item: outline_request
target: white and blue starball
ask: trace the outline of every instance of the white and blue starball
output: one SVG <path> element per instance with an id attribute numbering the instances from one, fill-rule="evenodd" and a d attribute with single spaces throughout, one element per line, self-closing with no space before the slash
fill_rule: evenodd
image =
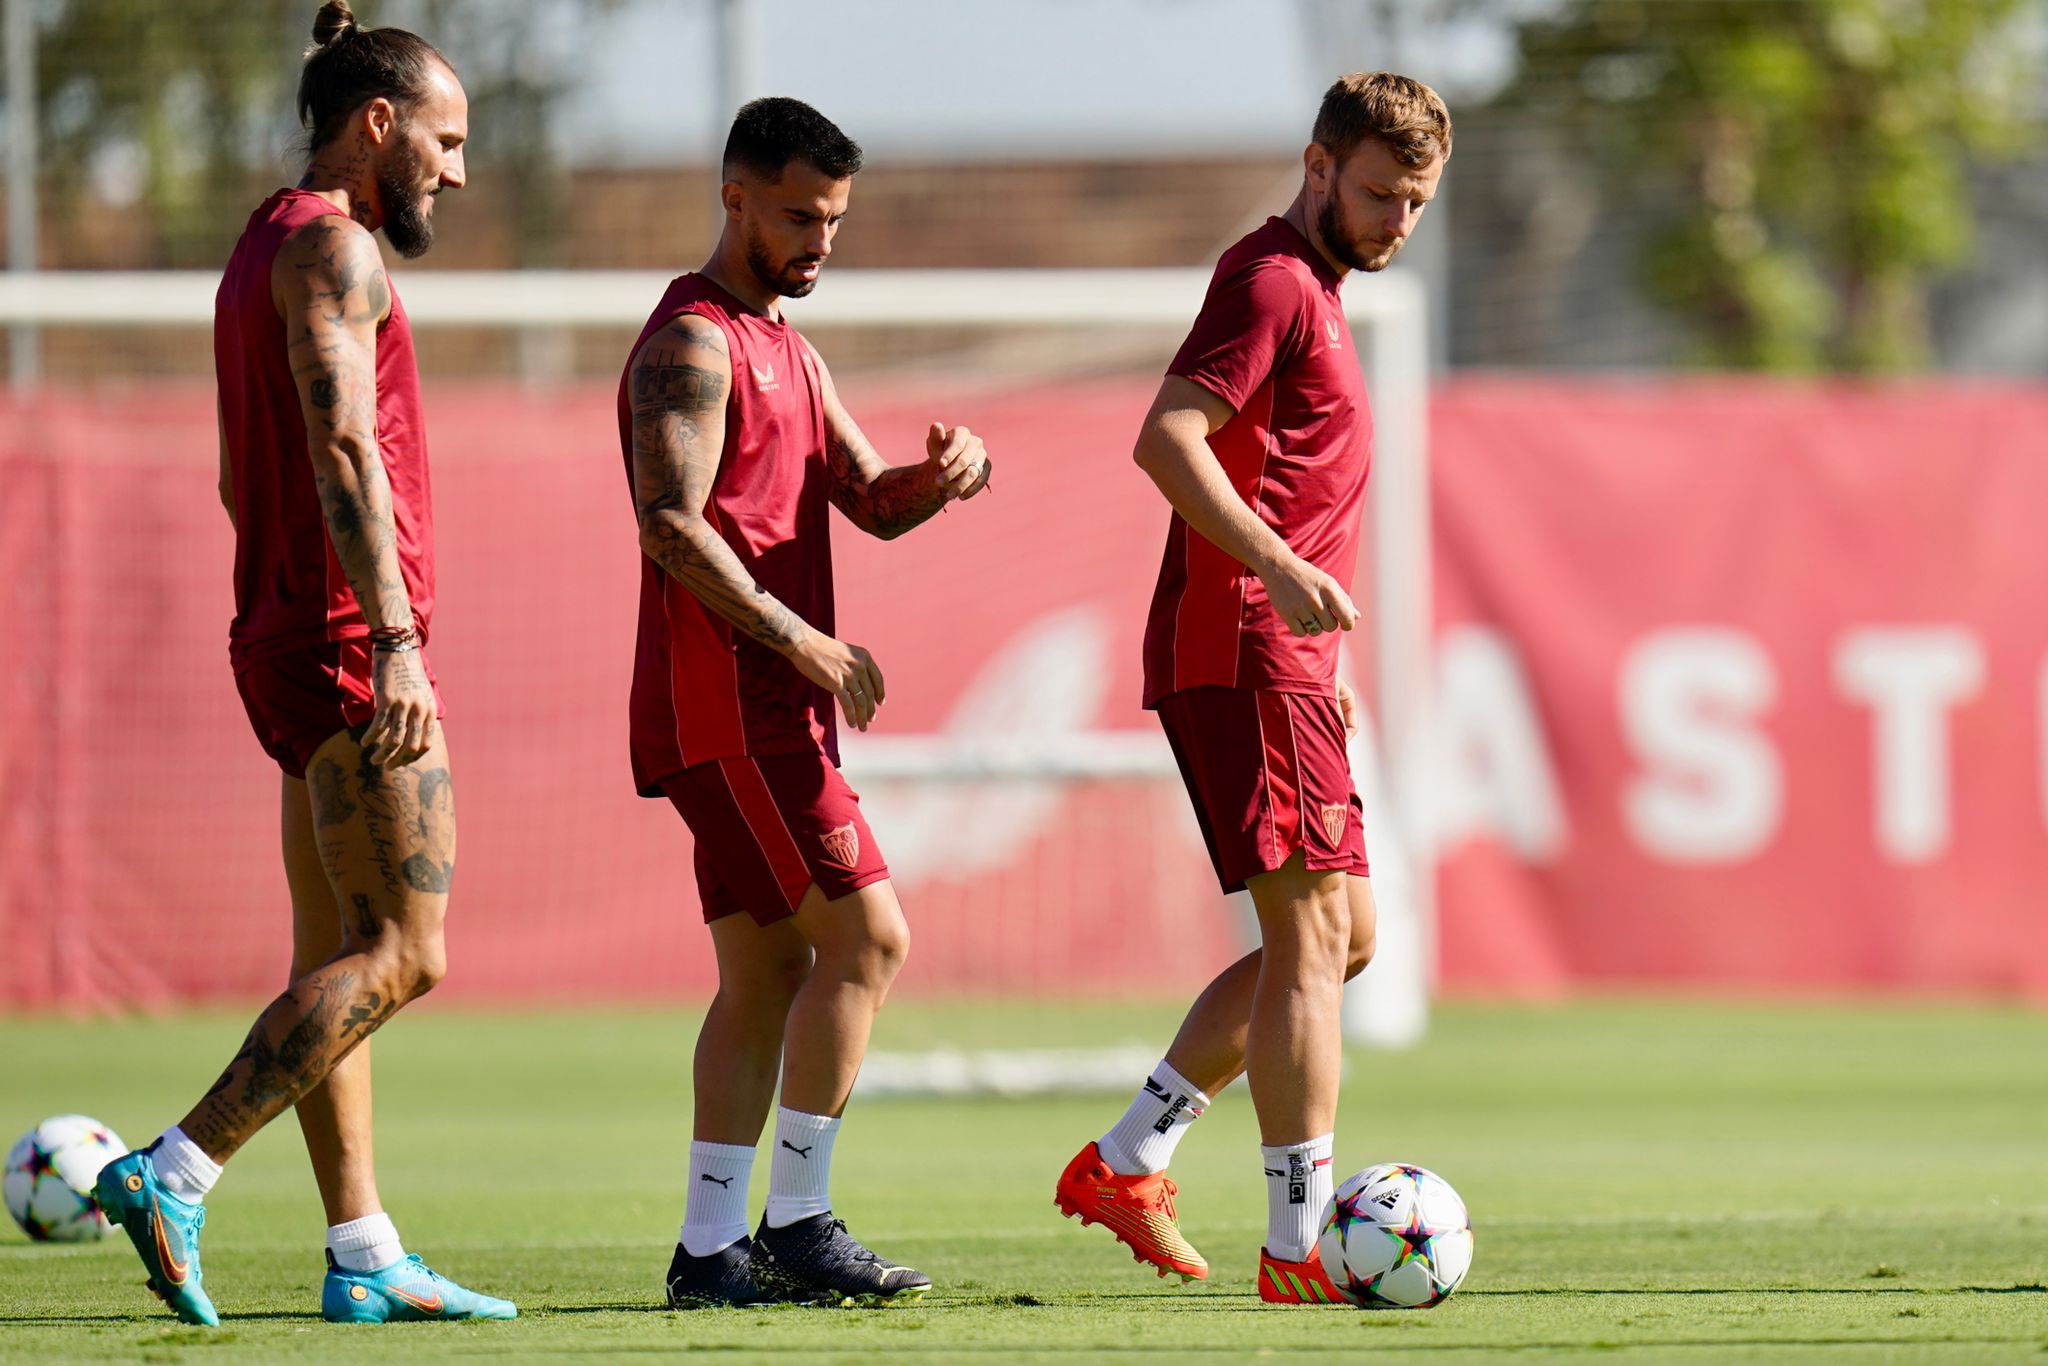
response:
<path id="1" fill-rule="evenodd" d="M 102 1238 L 111 1227 L 100 1210 L 93 1192 L 99 1171 L 107 1163 L 128 1153 L 126 1145 L 108 1127 L 85 1115 L 65 1115 L 47 1119 L 21 1137 L 8 1154 L 4 1172 L 4 1198 L 9 1213 L 32 1240 L 81 1243 Z"/>
<path id="2" fill-rule="evenodd" d="M 1346 1300 L 1364 1309 L 1430 1308 L 1448 1297 L 1465 1277 L 1473 1256 L 1473 1236 L 1465 1203 L 1448 1183 L 1429 1170 L 1405 1163 L 1383 1163 L 1355 1173 L 1338 1186 L 1322 1220 L 1318 1249 L 1323 1269 Z"/>

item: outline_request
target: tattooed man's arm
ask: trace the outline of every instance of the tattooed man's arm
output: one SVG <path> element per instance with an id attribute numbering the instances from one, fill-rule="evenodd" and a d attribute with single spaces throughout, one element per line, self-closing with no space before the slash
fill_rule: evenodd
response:
<path id="1" fill-rule="evenodd" d="M 279 251 L 272 273 L 273 292 L 286 329 L 288 359 L 299 393 L 316 487 L 335 553 L 371 628 L 409 626 L 412 618 L 408 592 L 400 570 L 389 485 L 376 441 L 376 329 L 390 311 L 390 289 L 374 238 L 360 225 L 337 215 L 325 215 L 297 230 Z"/>
<path id="2" fill-rule="evenodd" d="M 864 731 L 883 698 L 883 680 L 868 651 L 817 632 L 758 583 L 704 515 L 722 458 L 732 362 L 725 332 L 707 319 L 687 313 L 646 340 L 631 362 L 628 387 L 631 422 L 633 488 L 642 550 L 712 611 L 755 640 L 783 654 L 806 678 L 835 695 L 849 723 Z"/>
<path id="3" fill-rule="evenodd" d="M 760 587 L 704 514 L 722 458 L 727 397 L 731 384 L 729 345 L 719 326 L 695 315 L 685 315 L 648 339 L 634 357 L 629 380 L 634 494 L 643 551 L 714 612 L 760 643 L 787 654 L 800 640 L 806 626 L 796 614 Z"/>
<path id="4" fill-rule="evenodd" d="M 829 374 L 815 352 L 824 399 L 828 470 L 832 502 L 855 526 L 881 539 L 892 539 L 929 519 L 952 501 L 971 498 L 987 486 L 992 469 L 981 438 L 964 428 L 933 422 L 926 435 L 927 459 L 915 465 L 890 466 L 879 456 L 839 400 Z"/>
<path id="5" fill-rule="evenodd" d="M 281 247 L 272 268 L 272 294 L 285 328 L 288 361 L 299 393 L 315 485 L 333 550 L 373 634 L 413 627 L 412 609 L 398 554 L 390 486 L 377 444 L 376 333 L 392 309 L 390 287 L 374 238 L 361 224 L 338 215 L 324 215 L 296 230 Z M 387 767 L 411 763 L 427 750 L 436 729 L 438 707 L 415 650 L 379 651 L 374 654 L 373 689 L 376 711 L 361 740 L 376 764 Z"/>

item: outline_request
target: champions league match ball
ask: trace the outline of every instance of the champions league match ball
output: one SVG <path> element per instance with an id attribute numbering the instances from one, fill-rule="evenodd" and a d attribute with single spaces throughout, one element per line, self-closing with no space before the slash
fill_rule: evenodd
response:
<path id="1" fill-rule="evenodd" d="M 1383 1163 L 1356 1173 L 1339 1184 L 1322 1220 L 1318 1249 L 1322 1266 L 1339 1293 L 1352 1304 L 1369 1309 L 1428 1308 L 1440 1303 L 1455 1290 L 1470 1268 L 1474 1241 L 1466 1206 L 1453 1188 L 1435 1173 L 1411 1164 Z"/>
<path id="2" fill-rule="evenodd" d="M 65 1115 L 47 1119 L 19 1139 L 8 1154 L 4 1172 L 4 1198 L 9 1213 L 33 1241 L 84 1242 L 100 1239 L 111 1229 L 93 1194 L 99 1169 L 129 1152 L 122 1140 L 99 1121 L 80 1115 Z"/>

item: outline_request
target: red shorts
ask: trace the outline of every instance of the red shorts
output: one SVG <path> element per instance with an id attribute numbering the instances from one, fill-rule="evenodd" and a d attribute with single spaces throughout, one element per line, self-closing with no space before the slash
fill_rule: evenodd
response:
<path id="1" fill-rule="evenodd" d="M 1183 690 L 1162 698 L 1156 708 L 1190 795 L 1203 836 L 1224 892 L 1242 891 L 1250 877 L 1280 868 L 1298 847 L 1304 850 L 1307 869 L 1369 874 L 1362 830 L 1362 806 L 1352 779 L 1340 706 L 1335 697 L 1210 686 Z"/>
<path id="2" fill-rule="evenodd" d="M 706 924 L 742 910 L 764 927 L 790 917 L 812 884 L 833 901 L 890 875 L 861 810 L 858 796 L 821 751 L 781 755 L 745 756 L 707 761 L 685 768 L 659 785 L 690 828 L 695 840 L 695 870 Z"/>
<path id="3" fill-rule="evenodd" d="M 291 777 L 303 779 L 314 752 L 337 732 L 367 723 L 375 713 L 371 677 L 371 645 L 367 638 L 352 638 L 248 660 L 236 671 L 236 682 L 257 739 L 267 754 Z M 423 651 L 419 659 L 435 695 L 437 715 L 446 715 L 435 677 Z"/>

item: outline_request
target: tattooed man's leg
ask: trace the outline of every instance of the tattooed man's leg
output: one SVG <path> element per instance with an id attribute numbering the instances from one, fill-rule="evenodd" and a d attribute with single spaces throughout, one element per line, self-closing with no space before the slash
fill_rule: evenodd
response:
<path id="1" fill-rule="evenodd" d="M 370 763 L 355 734 L 342 731 L 319 749 L 306 770 L 313 843 L 341 918 L 339 951 L 297 978 L 261 1013 L 228 1068 L 182 1122 L 183 1131 L 215 1161 L 224 1161 L 275 1116 L 319 1085 L 332 1069 L 402 1005 L 429 990 L 446 972 L 442 930 L 455 860 L 455 809 L 445 739 L 439 736 L 420 760 L 388 770 Z"/>

